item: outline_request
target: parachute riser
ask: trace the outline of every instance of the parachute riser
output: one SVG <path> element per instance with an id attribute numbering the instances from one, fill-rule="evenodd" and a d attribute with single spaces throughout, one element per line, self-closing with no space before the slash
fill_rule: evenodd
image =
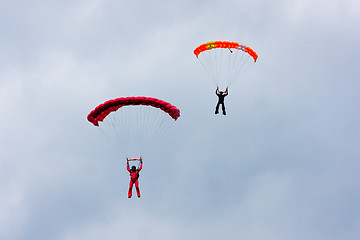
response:
<path id="1" fill-rule="evenodd" d="M 139 168 L 141 164 L 142 160 L 142 156 L 141 158 L 137 158 L 129 159 L 127 157 L 127 162 L 134 162 L 138 161 L 138 167 L 136 168 Z"/>

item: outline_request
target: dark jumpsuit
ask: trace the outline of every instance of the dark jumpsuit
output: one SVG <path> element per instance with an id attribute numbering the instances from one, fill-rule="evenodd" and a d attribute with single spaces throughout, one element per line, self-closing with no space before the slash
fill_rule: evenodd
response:
<path id="1" fill-rule="evenodd" d="M 222 110 L 224 115 L 226 115 L 225 107 L 224 103 L 224 99 L 228 94 L 228 92 L 227 91 L 223 92 L 218 91 L 218 89 L 216 89 L 216 95 L 217 95 L 219 99 L 218 98 L 218 102 L 216 106 L 215 114 L 218 114 L 219 112 L 219 107 L 221 103 L 222 106 Z"/>

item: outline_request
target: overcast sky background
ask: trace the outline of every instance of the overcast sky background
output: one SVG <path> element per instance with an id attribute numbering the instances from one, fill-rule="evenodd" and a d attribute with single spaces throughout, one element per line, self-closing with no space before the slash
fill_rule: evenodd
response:
<path id="1" fill-rule="evenodd" d="M 140 239 L 169 240 L 197 239 L 304 240 L 334 239 L 354 240 L 360 238 L 360 174 L 359 79 L 360 3 L 354 0 L 198 1 L 114 1 L 110 0 L 56 1 L 10 1 L 0 0 L 0 239 L 15 240 Z M 126 162 L 110 143 L 85 117 L 98 104 L 116 97 L 142 95 L 164 99 L 181 109 L 181 116 L 164 135 L 156 141 L 146 156 L 140 180 L 142 198 L 127 199 L 129 177 L 125 167 Z M 203 43 L 217 40 L 235 41 L 250 46 L 259 54 L 258 62 L 238 81 L 232 85 L 226 101 L 228 116 L 214 115 L 216 102 L 215 87 L 193 53 L 194 48 Z"/>

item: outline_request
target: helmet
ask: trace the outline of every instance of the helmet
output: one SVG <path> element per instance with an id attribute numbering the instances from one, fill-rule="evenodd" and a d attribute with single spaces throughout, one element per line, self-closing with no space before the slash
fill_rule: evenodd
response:
<path id="1" fill-rule="evenodd" d="M 136 166 L 132 166 L 131 169 L 132 171 L 136 171 Z"/>

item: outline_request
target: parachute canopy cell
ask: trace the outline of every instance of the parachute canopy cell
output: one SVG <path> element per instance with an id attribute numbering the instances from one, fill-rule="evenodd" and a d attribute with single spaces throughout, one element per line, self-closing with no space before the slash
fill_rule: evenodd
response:
<path id="1" fill-rule="evenodd" d="M 138 105 L 143 105 L 150 106 L 161 109 L 163 111 L 170 115 L 169 116 L 175 120 L 180 116 L 180 110 L 176 107 L 167 102 L 156 98 L 139 96 L 137 97 L 123 97 L 110 100 L 105 102 L 101 104 L 91 111 L 87 117 L 88 121 L 92 123 L 96 126 L 99 126 L 99 121 L 103 121 L 111 112 L 114 112 L 121 108 L 125 106 Z"/>

